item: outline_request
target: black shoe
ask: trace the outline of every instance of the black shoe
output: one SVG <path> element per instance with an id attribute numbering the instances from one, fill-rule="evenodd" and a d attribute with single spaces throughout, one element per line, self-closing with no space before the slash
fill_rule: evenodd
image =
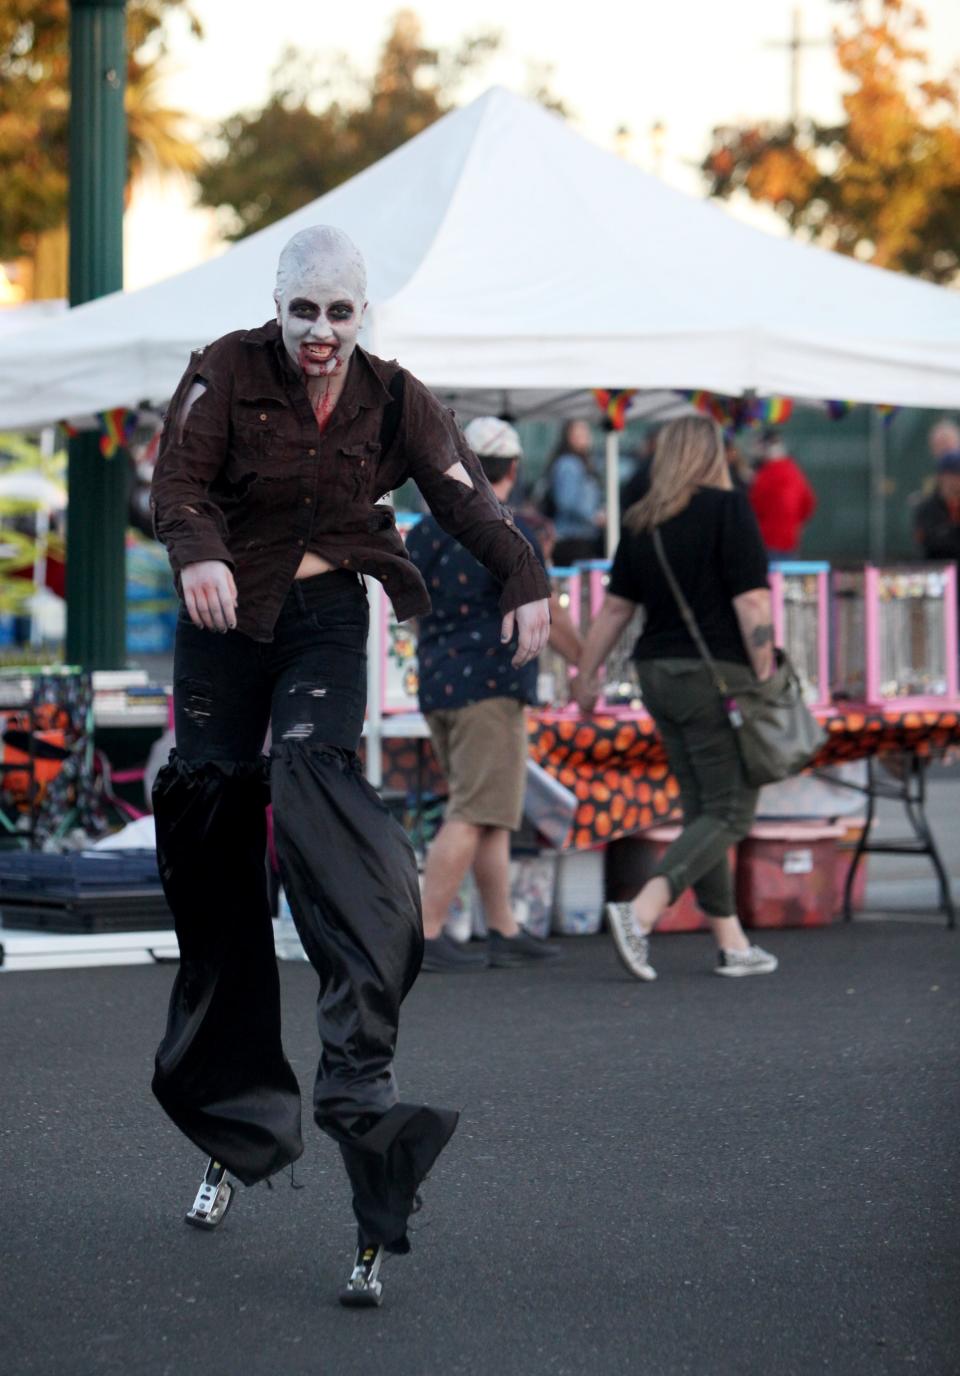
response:
<path id="1" fill-rule="evenodd" d="M 432 939 L 425 939 L 423 961 L 420 969 L 425 972 L 468 972 L 485 968 L 488 961 L 483 953 L 471 950 L 467 946 L 456 942 L 443 932 L 439 937 Z"/>
<path id="2" fill-rule="evenodd" d="M 558 948 L 543 939 L 521 930 L 515 937 L 507 938 L 494 931 L 489 933 L 489 965 L 495 968 L 506 968 L 541 961 L 559 958 L 562 954 Z"/>

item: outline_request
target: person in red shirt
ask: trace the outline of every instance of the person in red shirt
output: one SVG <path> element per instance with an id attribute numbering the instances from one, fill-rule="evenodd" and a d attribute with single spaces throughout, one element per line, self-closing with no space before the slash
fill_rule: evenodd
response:
<path id="1" fill-rule="evenodd" d="M 767 431 L 764 436 L 763 461 L 749 491 L 749 498 L 760 527 L 761 533 L 769 554 L 774 558 L 794 556 L 799 546 L 803 527 L 816 510 L 816 497 L 800 466 L 787 452 L 777 431 Z"/>

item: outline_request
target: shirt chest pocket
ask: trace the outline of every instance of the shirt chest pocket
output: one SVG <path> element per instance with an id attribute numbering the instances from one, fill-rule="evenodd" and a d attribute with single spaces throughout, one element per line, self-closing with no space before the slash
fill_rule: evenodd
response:
<path id="1" fill-rule="evenodd" d="M 369 440 L 341 445 L 338 449 L 336 458 L 337 476 L 337 485 L 349 502 L 368 504 L 378 493 L 374 493 L 380 450 L 379 441 Z"/>
<path id="2" fill-rule="evenodd" d="M 231 418 L 231 438 L 227 467 L 228 477 L 236 481 L 252 470 L 262 474 L 282 462 L 291 443 L 294 420 L 289 407 L 276 397 L 240 398 L 234 405 Z"/>

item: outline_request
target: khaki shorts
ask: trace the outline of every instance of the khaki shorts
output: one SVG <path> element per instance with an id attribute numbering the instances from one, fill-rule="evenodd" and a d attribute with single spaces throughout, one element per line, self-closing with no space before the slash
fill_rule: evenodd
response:
<path id="1" fill-rule="evenodd" d="M 518 830 L 522 820 L 527 754 L 527 739 L 524 704 L 515 698 L 493 697 L 462 708 L 429 712 L 426 716 L 435 752 L 449 783 L 449 797 L 446 816 L 476 825 Z"/>

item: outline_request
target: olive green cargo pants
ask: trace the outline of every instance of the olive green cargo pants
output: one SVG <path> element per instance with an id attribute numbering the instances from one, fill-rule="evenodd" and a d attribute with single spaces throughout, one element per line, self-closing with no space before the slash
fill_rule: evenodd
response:
<path id="1" fill-rule="evenodd" d="M 684 821 L 683 833 L 668 849 L 654 873 L 667 879 L 673 903 L 687 887 L 693 887 L 699 905 L 707 917 L 724 917 L 736 914 L 733 880 L 727 850 L 750 831 L 759 792 L 748 784 L 743 771 L 732 728 L 714 682 L 702 661 L 676 658 L 637 663 L 644 704 L 654 720 L 663 741 L 672 770 L 679 783 Z M 717 664 L 735 698 L 738 687 L 754 682 L 753 672 L 745 665 L 722 661 Z"/>

